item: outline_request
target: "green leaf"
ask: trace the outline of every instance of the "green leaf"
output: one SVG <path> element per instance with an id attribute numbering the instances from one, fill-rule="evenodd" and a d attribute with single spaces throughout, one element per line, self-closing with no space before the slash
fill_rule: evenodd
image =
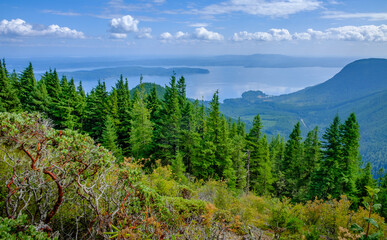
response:
<path id="1" fill-rule="evenodd" d="M 377 222 L 372 218 L 365 218 L 365 221 L 369 223 L 370 223 L 377 228 L 379 228 L 379 226 Z"/>
<path id="2" fill-rule="evenodd" d="M 357 224 L 355 223 L 356 224 L 352 224 L 350 228 L 351 230 L 352 231 L 356 233 L 360 233 L 363 232 L 363 228 Z"/>
<path id="3" fill-rule="evenodd" d="M 380 209 L 382 205 L 380 204 L 374 204 L 373 207 L 374 210 L 376 211 Z"/>

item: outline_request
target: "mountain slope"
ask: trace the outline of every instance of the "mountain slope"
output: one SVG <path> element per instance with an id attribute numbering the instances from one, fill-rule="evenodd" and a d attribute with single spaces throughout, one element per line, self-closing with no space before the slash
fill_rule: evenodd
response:
<path id="1" fill-rule="evenodd" d="M 287 137 L 298 120 L 302 123 L 302 130 L 304 135 L 316 125 L 320 127 L 320 134 L 327 128 L 336 114 L 344 121 L 352 111 L 356 113 L 359 122 L 361 133 L 361 152 L 364 161 L 373 163 L 374 171 L 381 167 L 387 169 L 387 156 L 384 154 L 387 148 L 387 59 L 362 59 L 349 64 L 331 79 L 321 84 L 290 94 L 274 97 L 262 96 L 260 92 L 249 92 L 248 98 L 244 97 L 237 99 L 228 99 L 220 106 L 220 110 L 225 114 L 235 118 L 239 116 L 249 124 L 258 112 L 262 119 L 265 133 L 269 135 L 280 134 Z"/>
<path id="2" fill-rule="evenodd" d="M 335 104 L 371 94 L 387 88 L 387 59 L 361 59 L 363 60 L 358 60 L 347 65 L 337 74 L 334 77 L 327 81 L 318 85 L 304 89 L 295 93 L 281 96 L 274 99 L 273 100 L 280 103 L 293 104 L 301 106 L 324 104 Z"/>

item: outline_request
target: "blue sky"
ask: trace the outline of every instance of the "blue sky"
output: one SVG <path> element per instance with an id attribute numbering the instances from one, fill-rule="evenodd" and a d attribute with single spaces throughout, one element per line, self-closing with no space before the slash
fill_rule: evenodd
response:
<path id="1" fill-rule="evenodd" d="M 169 0 L 79 0 L 55 1 L 51 0 L 14 0 L 0 2 L 0 57 L 135 57 L 240 54 L 271 53 L 304 56 L 387 57 L 387 0 L 239 0 L 198 1 L 186 0 L 175 1 Z"/>

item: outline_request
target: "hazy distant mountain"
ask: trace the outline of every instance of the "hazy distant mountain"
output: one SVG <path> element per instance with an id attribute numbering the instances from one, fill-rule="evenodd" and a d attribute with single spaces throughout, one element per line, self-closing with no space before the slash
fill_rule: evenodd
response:
<path id="1" fill-rule="evenodd" d="M 292 94 L 284 95 L 274 99 L 276 102 L 303 105 L 335 104 L 345 101 L 363 97 L 387 88 L 387 59 L 362 59 L 351 63 L 346 66 L 338 73 L 334 77 L 327 81 L 316 86 L 310 87 Z"/>
<path id="2" fill-rule="evenodd" d="M 297 57 L 275 54 L 254 54 L 252 55 L 226 55 L 206 57 L 190 57 L 172 58 L 135 60 L 124 62 L 127 64 L 133 64 L 149 66 L 236 66 L 251 67 L 274 68 L 310 67 L 341 67 L 350 62 L 352 60 L 348 58 L 308 57 Z"/>
<path id="3" fill-rule="evenodd" d="M 263 121 L 264 131 L 270 135 L 280 134 L 285 136 L 289 135 L 294 125 L 298 120 L 302 123 L 304 135 L 315 126 L 319 126 L 322 133 L 337 113 L 344 121 L 352 111 L 356 113 L 361 129 L 361 152 L 363 156 L 363 160 L 372 162 L 375 169 L 382 167 L 387 168 L 387 157 L 385 153 L 387 148 L 387 59 L 363 59 L 351 63 L 346 66 L 337 74 L 329 80 L 316 86 L 310 87 L 294 93 L 275 97 L 269 97 L 260 92 L 248 91 L 240 99 L 226 99 L 220 108 L 223 113 L 234 118 L 238 117 L 247 122 L 251 122 L 254 116 L 259 113 Z"/>
<path id="4" fill-rule="evenodd" d="M 69 78 L 73 77 L 76 80 L 90 80 L 94 81 L 97 79 L 101 79 L 118 78 L 121 74 L 126 77 L 136 76 L 139 77 L 142 73 L 142 75 L 155 76 L 170 76 L 175 73 L 179 75 L 202 74 L 207 74 L 210 72 L 206 69 L 200 68 L 176 67 L 172 68 L 154 67 L 128 66 L 126 67 L 119 67 L 105 68 L 90 70 L 85 70 L 69 72 L 59 72 L 58 75 L 65 75 Z"/>

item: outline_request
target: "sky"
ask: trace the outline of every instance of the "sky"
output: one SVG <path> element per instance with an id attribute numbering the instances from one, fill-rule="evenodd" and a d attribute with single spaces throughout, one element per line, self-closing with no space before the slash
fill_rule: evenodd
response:
<path id="1" fill-rule="evenodd" d="M 387 0 L 219 0 L 215 1 L 193 0 L 68 0 L 64 1 L 42 0 L 0 0 L 0 57 L 127 57 L 182 56 L 201 56 L 231 54 L 253 54 L 260 53 L 281 54 L 297 56 L 371 57 L 387 57 Z"/>

